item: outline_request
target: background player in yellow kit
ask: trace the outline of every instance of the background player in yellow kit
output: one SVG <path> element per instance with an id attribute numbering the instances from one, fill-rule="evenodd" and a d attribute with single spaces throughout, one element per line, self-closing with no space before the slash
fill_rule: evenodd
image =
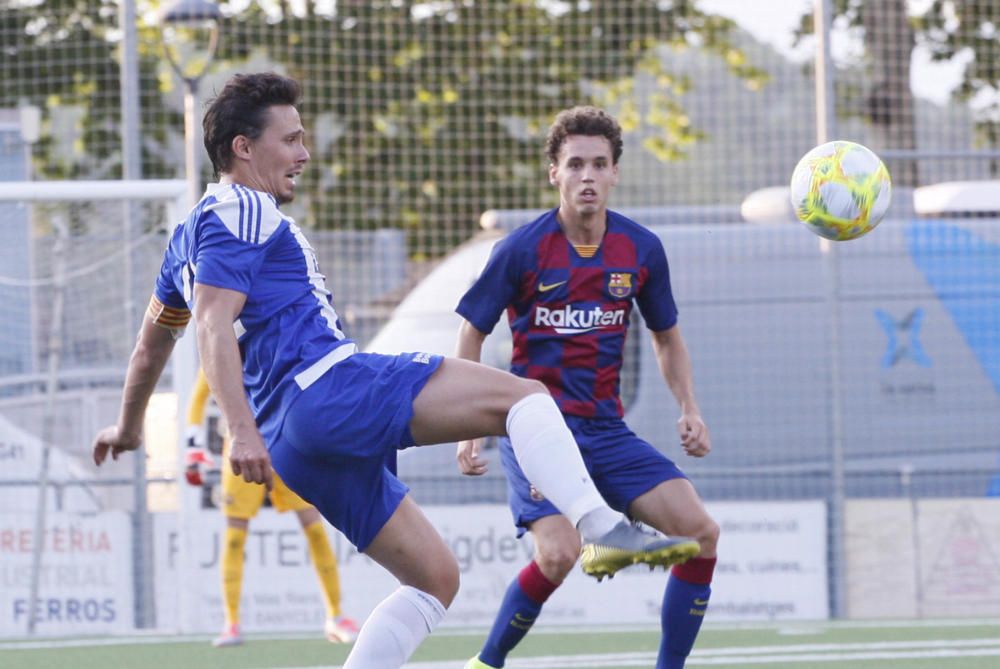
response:
<path id="1" fill-rule="evenodd" d="M 321 584 L 327 615 L 324 630 L 326 638 L 332 643 L 345 643 L 353 641 L 359 629 L 354 621 L 341 615 L 339 574 L 336 557 L 332 550 L 318 511 L 286 486 L 275 473 L 272 491 L 268 493 L 264 485 L 247 482 L 235 474 L 227 463 L 228 454 L 224 452 L 222 459 L 222 509 L 226 518 L 226 527 L 220 559 L 223 597 L 225 608 L 225 626 L 220 636 L 212 642 L 215 647 L 235 646 L 244 643 L 240 628 L 239 608 L 244 564 L 244 548 L 248 531 L 249 520 L 255 516 L 269 493 L 273 507 L 280 512 L 295 511 L 309 543 L 310 558 Z M 188 448 L 185 460 L 187 481 L 193 485 L 211 485 L 207 472 L 215 466 L 212 456 L 206 449 L 205 417 L 210 391 L 205 375 L 200 369 L 188 405 Z M 224 451 L 228 450 L 228 437 L 224 441 Z"/>

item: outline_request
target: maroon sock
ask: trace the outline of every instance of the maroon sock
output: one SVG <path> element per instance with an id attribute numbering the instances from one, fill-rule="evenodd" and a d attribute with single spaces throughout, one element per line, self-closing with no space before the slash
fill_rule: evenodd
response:
<path id="1" fill-rule="evenodd" d="M 544 574 L 536 562 L 532 561 L 518 574 L 518 581 L 521 588 L 528 597 L 533 601 L 540 604 L 545 602 L 552 593 L 557 589 L 558 585 L 549 580 Z"/>
<path id="2" fill-rule="evenodd" d="M 695 557 L 682 564 L 676 565 L 672 568 L 672 574 L 680 579 L 694 584 L 707 585 L 711 583 L 717 558 L 707 558 Z"/>

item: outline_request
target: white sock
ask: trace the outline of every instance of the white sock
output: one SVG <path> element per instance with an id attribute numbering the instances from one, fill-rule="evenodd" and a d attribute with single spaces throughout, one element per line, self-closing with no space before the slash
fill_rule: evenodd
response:
<path id="1" fill-rule="evenodd" d="M 374 609 L 365 622 L 342 669 L 397 669 L 405 663 L 423 640 L 443 619 L 446 609 L 435 597 L 410 586 L 401 586 Z"/>
<path id="2" fill-rule="evenodd" d="M 595 509 L 585 514 L 576 525 L 584 539 L 594 540 L 611 530 L 614 526 L 623 520 L 623 516 L 609 507 L 605 506 L 600 508 Z"/>
<path id="3" fill-rule="evenodd" d="M 622 517 L 610 509 L 597 490 L 587 471 L 578 447 L 555 402 L 547 393 L 536 393 L 523 398 L 510 409 L 506 423 L 507 430 L 516 458 L 527 479 L 575 525 L 579 527 L 585 540 L 592 540 L 608 532 Z M 580 524 L 585 516 L 588 522 Z"/>

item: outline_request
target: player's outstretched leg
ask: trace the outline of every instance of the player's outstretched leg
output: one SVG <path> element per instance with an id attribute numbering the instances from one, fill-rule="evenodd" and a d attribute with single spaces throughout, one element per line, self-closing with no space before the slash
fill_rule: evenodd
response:
<path id="1" fill-rule="evenodd" d="M 623 520 L 600 538 L 584 544 L 581 555 L 581 567 L 586 574 L 596 577 L 599 581 L 606 577 L 611 577 L 620 570 L 634 564 L 645 564 L 651 567 L 660 566 L 667 567 L 685 562 L 699 553 L 700 549 L 698 542 L 692 538 L 654 535 L 643 532 L 631 524 Z"/>
<path id="2" fill-rule="evenodd" d="M 650 536 L 632 526 L 608 506 L 591 479 L 576 442 L 556 404 L 540 382 L 519 378 L 507 373 L 464 360 L 446 359 L 414 400 L 410 431 L 416 443 L 441 443 L 506 432 L 518 463 L 525 476 L 579 531 L 584 540 L 585 571 L 600 578 L 612 575 L 628 564 L 670 565 L 679 563 L 698 552 L 698 542 Z"/>
<path id="3" fill-rule="evenodd" d="M 603 579 L 632 564 L 668 567 L 685 561 L 699 552 L 699 545 L 695 540 L 684 537 L 664 537 L 648 534 L 633 526 L 619 514 L 609 508 L 593 484 L 572 434 L 551 397 L 542 393 L 534 393 L 520 400 L 511 409 L 507 418 L 507 430 L 515 456 L 529 481 L 573 522 L 583 537 L 582 567 L 587 574 Z"/>
<path id="4" fill-rule="evenodd" d="M 507 430 L 515 456 L 525 475 L 539 491 L 567 516 L 579 530 L 584 540 L 581 563 L 584 572 L 601 580 L 632 564 L 644 564 L 667 567 L 682 563 L 700 552 L 698 541 L 685 537 L 663 537 L 645 533 L 608 507 L 591 480 L 574 438 L 551 396 L 536 392 L 520 400 L 511 409 L 507 418 Z"/>

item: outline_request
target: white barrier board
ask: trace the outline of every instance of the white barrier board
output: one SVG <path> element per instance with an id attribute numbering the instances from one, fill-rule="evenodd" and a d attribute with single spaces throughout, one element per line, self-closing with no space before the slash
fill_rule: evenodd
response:
<path id="1" fill-rule="evenodd" d="M 245 557 L 241 603 L 241 623 L 245 631 L 322 630 L 325 612 L 318 581 L 309 559 L 308 544 L 294 513 L 279 514 L 266 508 L 251 520 L 245 546 Z M 225 519 L 219 510 L 199 510 L 187 515 L 183 534 L 178 531 L 178 517 L 174 514 L 156 514 L 154 522 L 154 541 L 156 584 L 157 626 L 162 629 L 193 633 L 219 632 L 222 628 L 224 612 L 221 591 L 220 548 L 225 529 Z M 353 591 L 354 587 L 346 581 L 350 577 L 342 564 L 341 576 L 343 589 Z M 337 534 L 330 528 L 331 538 Z"/>
<path id="2" fill-rule="evenodd" d="M 65 513 L 52 513 L 48 515 L 43 541 L 44 552 L 39 577 L 39 595 L 36 607 L 36 634 L 68 636 L 128 632 L 134 627 L 131 529 L 127 513 L 116 511 L 93 516 L 83 516 Z M 19 637 L 26 633 L 28 623 L 33 551 L 36 540 L 33 513 L 1 513 L 0 518 L 0 637 Z"/>
<path id="3" fill-rule="evenodd" d="M 847 615 L 852 618 L 895 618 L 965 616 L 991 617 L 1000 615 L 1000 499 L 994 498 L 894 500 L 873 499 L 848 501 L 846 508 L 847 530 Z"/>
<path id="4" fill-rule="evenodd" d="M 711 620 L 825 619 L 828 615 L 826 555 L 826 511 L 823 502 L 709 504 L 708 508 L 723 529 L 709 615 Z M 321 629 L 324 613 L 317 580 L 308 559 L 308 546 L 294 515 L 265 511 L 250 522 L 241 610 L 245 631 Z M 517 540 L 507 507 L 499 505 L 425 507 L 426 513 L 456 556 L 461 572 L 461 588 L 443 623 L 448 626 L 489 626 L 509 582 L 530 561 L 533 549 L 530 537 Z M 218 547 L 224 521 L 219 511 L 198 511 L 188 520 L 188 555 L 183 557 L 174 516 L 161 516 L 156 523 L 158 626 L 190 632 L 217 632 L 222 625 Z M 547 603 L 538 624 L 657 624 L 666 573 L 633 567 L 600 584 L 576 569 Z M 339 561 L 344 613 L 361 620 L 397 585 L 396 580 L 330 529 L 330 536 Z M 180 568 L 188 575 L 179 579 Z"/>
<path id="5" fill-rule="evenodd" d="M 17 426 L 4 417 L 0 415 L 0 510 L 7 512 L 21 511 L 28 515 L 33 515 L 39 501 L 38 488 L 34 485 L 1 485 L 6 481 L 36 482 L 40 475 L 43 449 L 41 440 L 35 435 Z M 93 496 L 81 486 L 62 486 L 66 482 L 81 478 L 90 478 L 92 473 L 80 466 L 79 462 L 70 457 L 61 448 L 55 447 L 49 451 L 47 475 L 50 484 L 47 495 L 48 510 L 71 509 L 75 513 L 95 513 L 100 509 Z"/>

